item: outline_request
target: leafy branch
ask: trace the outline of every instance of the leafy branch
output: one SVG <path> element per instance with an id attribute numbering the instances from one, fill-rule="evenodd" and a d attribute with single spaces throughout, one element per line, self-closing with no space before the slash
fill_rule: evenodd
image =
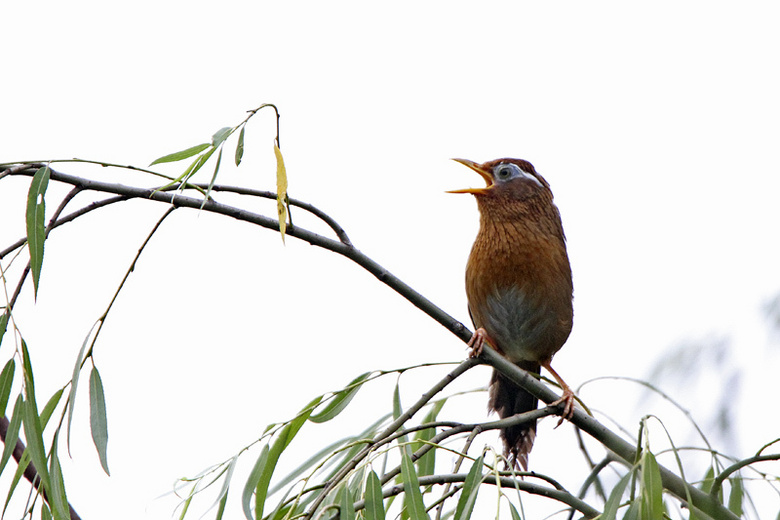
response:
<path id="1" fill-rule="evenodd" d="M 92 435 L 104 470 L 108 473 L 105 401 L 101 379 L 92 355 L 105 320 L 153 235 L 172 212 L 184 208 L 218 214 L 275 231 L 338 254 L 357 264 L 466 343 L 472 334 L 468 328 L 356 248 L 336 220 L 309 203 L 288 197 L 286 171 L 279 146 L 279 113 L 275 106 L 268 103 L 254 110 L 238 125 L 217 130 L 210 141 L 158 158 L 152 165 L 195 158 L 175 179 L 147 169 L 86 160 L 35 161 L 0 165 L 0 178 L 25 176 L 32 178 L 27 210 L 27 235 L 0 251 L 0 260 L 16 261 L 26 245 L 30 256 L 0 319 L 0 339 L 10 323 L 19 338 L 12 311 L 30 271 L 37 294 L 45 241 L 52 231 L 104 207 L 133 199 L 165 204 L 166 210 L 143 242 L 107 307 L 85 339 L 75 363 L 68 396 L 47 455 L 41 436 L 67 385 L 50 398 L 40 415 L 36 406 L 31 362 L 23 339 L 16 351 L 22 362 L 24 387 L 17 399 L 11 417 L 0 420 L 0 434 L 6 444 L 0 463 L 0 472 L 13 454 L 26 478 L 38 488 L 55 519 L 78 517 L 68 505 L 56 447 L 61 426 L 67 416 L 68 444 L 80 373 L 90 359 L 90 411 Z M 467 454 L 474 439 L 482 433 L 560 412 L 550 406 L 503 420 L 469 424 L 437 419 L 444 403 L 453 397 L 440 395 L 455 380 L 479 364 L 488 364 L 549 405 L 559 397 L 547 386 L 488 348 L 479 358 L 464 361 L 404 410 L 395 388 L 393 417 L 384 416 L 363 432 L 327 446 L 272 488 L 280 457 L 306 423 L 323 423 L 337 418 L 363 386 L 390 373 L 401 373 L 407 369 L 359 375 L 342 390 L 314 398 L 291 421 L 270 425 L 259 438 L 216 467 L 191 480 L 192 487 L 184 500 L 182 517 L 199 491 L 222 482 L 216 500 L 217 518 L 222 518 L 234 469 L 239 456 L 257 444 L 263 446 L 243 489 L 241 501 L 246 518 L 318 518 L 331 508 L 347 518 L 362 509 L 366 518 L 383 518 L 394 497 L 403 492 L 405 513 L 424 519 L 436 507 L 440 517 L 445 501 L 459 494 L 455 518 L 468 518 L 482 484 L 547 496 L 593 519 L 599 511 L 546 476 L 499 471 L 501 456 L 487 462 L 484 453 L 475 458 Z M 660 511 L 664 490 L 705 517 L 733 519 L 738 515 L 726 508 L 717 494 L 724 481 L 746 464 L 777 459 L 777 455 L 758 455 L 723 470 L 714 480 L 710 493 L 691 485 L 672 471 L 658 464 L 646 440 L 627 441 L 578 407 L 571 422 L 606 448 L 610 454 L 594 468 L 587 481 L 592 483 L 603 469 L 616 461 L 628 470 L 606 499 L 601 518 L 614 518 L 620 508 L 628 505 L 630 511 Z M 238 131 L 234 159 L 238 167 L 244 155 L 246 123 L 264 107 L 273 108 L 278 119 L 274 150 L 277 161 L 277 192 L 263 191 L 221 185 L 216 182 L 226 141 Z M 161 186 L 141 187 L 95 180 L 63 173 L 51 165 L 75 161 L 149 174 L 169 180 Z M 276 218 L 215 200 L 222 192 L 277 201 Z M 71 187 L 45 227 L 43 219 L 47 184 L 56 183 Z M 326 236 L 291 223 L 289 207 L 297 207 L 317 218 L 333 236 Z M 15 364 L 12 358 L 0 374 L 0 402 L 3 413 L 10 399 Z M 447 451 L 458 456 L 453 473 L 434 475 L 436 452 Z M 213 175 L 207 184 L 192 182 L 193 176 L 217 153 Z M 75 198 L 86 191 L 106 197 L 64 214 Z M 439 499 L 426 506 L 423 496 L 432 485 L 445 486 Z M 272 512 L 266 514 L 266 500 L 284 486 L 289 487 Z M 522 476 L 540 478 L 550 485 L 530 484 Z M 414 426 L 410 421 L 427 408 L 427 416 Z M 18 438 L 22 424 L 29 447 L 25 447 Z M 467 474 L 457 472 L 464 461 L 472 463 Z M 4 286 L 8 268 L 0 265 Z M 517 513 L 514 504 L 508 503 L 514 517 Z M 463 448 L 453 446 L 465 437 Z M 625 493 L 630 490 L 630 500 L 624 503 Z M 386 468 L 377 475 L 375 466 Z"/>

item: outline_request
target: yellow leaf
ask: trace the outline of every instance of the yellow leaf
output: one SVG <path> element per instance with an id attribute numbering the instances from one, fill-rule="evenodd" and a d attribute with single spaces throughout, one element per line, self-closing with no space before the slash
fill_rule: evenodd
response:
<path id="1" fill-rule="evenodd" d="M 287 209 L 286 205 L 287 195 L 287 175 L 281 151 L 278 146 L 274 143 L 274 150 L 277 162 L 277 204 L 279 227 L 283 243 L 285 239 L 285 235 L 287 218 Z"/>

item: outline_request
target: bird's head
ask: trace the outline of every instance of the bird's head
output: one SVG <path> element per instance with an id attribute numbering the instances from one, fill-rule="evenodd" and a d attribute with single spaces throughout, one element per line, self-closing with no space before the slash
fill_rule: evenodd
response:
<path id="1" fill-rule="evenodd" d="M 465 159 L 452 159 L 466 166 L 478 173 L 486 182 L 486 188 L 470 188 L 448 191 L 448 193 L 471 193 L 479 198 L 488 197 L 507 198 L 517 200 L 526 200 L 542 194 L 550 194 L 550 187 L 543 177 L 536 172 L 532 164 L 522 159 L 504 158 L 479 164 Z"/>

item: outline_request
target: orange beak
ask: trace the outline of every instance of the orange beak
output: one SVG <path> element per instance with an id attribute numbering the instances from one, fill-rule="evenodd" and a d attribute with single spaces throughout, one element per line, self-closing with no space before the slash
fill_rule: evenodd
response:
<path id="1" fill-rule="evenodd" d="M 454 158 L 453 160 L 468 167 L 479 174 L 486 182 L 487 188 L 471 188 L 455 190 L 449 190 L 445 193 L 459 193 L 482 194 L 486 193 L 489 188 L 493 185 L 493 179 L 491 173 L 483 168 L 481 165 L 472 161 L 464 159 Z"/>

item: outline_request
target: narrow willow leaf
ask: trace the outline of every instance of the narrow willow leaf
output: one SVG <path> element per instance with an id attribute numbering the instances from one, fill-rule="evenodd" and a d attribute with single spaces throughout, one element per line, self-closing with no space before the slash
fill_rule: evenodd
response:
<path id="1" fill-rule="evenodd" d="M 356 516 L 353 502 L 350 496 L 347 486 L 343 486 L 337 496 L 338 506 L 339 504 L 339 520 L 355 520 Z"/>
<path id="2" fill-rule="evenodd" d="M 205 204 L 209 198 L 217 177 L 220 168 L 222 155 L 222 148 L 220 148 L 214 172 L 211 180 L 209 184 L 205 195 L 200 207 L 202 209 Z"/>
<path id="3" fill-rule="evenodd" d="M 30 266 L 33 278 L 34 292 L 36 299 L 44 253 L 45 229 L 45 194 L 50 176 L 50 170 L 47 165 L 37 170 L 33 177 L 28 194 L 26 213 L 27 240 L 30 256 Z"/>
<path id="4" fill-rule="evenodd" d="M 641 509 L 641 500 L 637 499 L 630 504 L 622 520 L 650 520 L 650 517 L 646 517 Z"/>
<path id="5" fill-rule="evenodd" d="M 226 494 L 219 500 L 216 518 L 216 520 L 222 520 L 227 501 L 227 494 Z"/>
<path id="6" fill-rule="evenodd" d="M 715 473 L 713 466 L 710 466 L 700 484 L 700 488 L 703 492 L 708 493 L 710 492 L 714 483 Z"/>
<path id="7" fill-rule="evenodd" d="M 284 163 L 281 151 L 275 143 L 274 148 L 277 164 L 277 208 L 278 214 L 279 230 L 284 243 L 287 221 L 287 190 L 288 186 L 286 169 Z"/>
<path id="8" fill-rule="evenodd" d="M 55 433 L 50 456 L 51 461 L 49 470 L 51 481 L 51 487 L 47 489 L 48 496 L 49 500 L 55 520 L 70 520 L 69 506 L 66 495 L 64 481 L 58 454 L 57 450 L 58 438 L 59 433 Z"/>
<path id="9" fill-rule="evenodd" d="M 512 518 L 512 520 L 522 520 L 521 516 L 520 515 L 514 505 L 510 502 L 509 505 L 510 511 Z"/>
<path id="10" fill-rule="evenodd" d="M 436 449 L 429 449 L 426 453 L 419 458 L 416 462 L 418 474 L 422 476 L 433 475 L 435 467 L 435 461 Z M 416 452 L 419 449 L 426 445 L 434 436 L 436 431 L 433 427 L 417 432 L 412 443 L 412 451 Z"/>
<path id="11" fill-rule="evenodd" d="M 4 442 L 4 448 L 0 462 L 0 473 L 1 475 L 14 450 L 18 438 L 23 415 L 23 396 L 19 394 L 14 405 L 11 418 Z"/>
<path id="12" fill-rule="evenodd" d="M 0 345 L 2 344 L 2 340 L 7 329 L 7 325 L 9 316 L 7 309 L 1 316 L 0 314 Z"/>
<path id="13" fill-rule="evenodd" d="M 50 511 L 45 501 L 42 505 L 41 510 L 41 520 L 52 520 L 52 516 Z"/>
<path id="14" fill-rule="evenodd" d="M 242 507 L 247 520 L 254 520 L 251 508 L 251 498 L 261 477 L 267 462 L 270 450 L 269 446 L 267 443 L 263 448 L 248 478 L 242 493 Z M 260 516 L 257 517 L 259 520 Z"/>
<path id="15" fill-rule="evenodd" d="M 90 407 L 90 422 L 92 437 L 98 453 L 102 467 L 106 474 L 110 475 L 107 462 L 107 444 L 108 438 L 106 409 L 104 391 L 102 381 L 97 368 L 93 367 L 90 376 L 89 385 Z"/>
<path id="16" fill-rule="evenodd" d="M 191 157 L 205 150 L 211 145 L 208 143 L 203 143 L 178 152 L 163 156 L 153 161 L 149 166 L 162 163 L 174 162 Z"/>
<path id="17" fill-rule="evenodd" d="M 195 175 L 199 170 L 210 158 L 216 149 L 214 148 L 209 148 L 206 152 L 198 156 L 190 165 L 181 176 L 176 179 L 183 184 L 188 182 L 191 177 Z"/>
<path id="18" fill-rule="evenodd" d="M 35 400 L 34 379 L 28 350 L 24 338 L 21 342 L 22 352 L 23 372 L 25 391 L 25 393 L 27 400 L 32 402 L 35 407 L 37 415 L 37 407 Z"/>
<path id="19" fill-rule="evenodd" d="M 31 459 L 37 470 L 44 488 L 48 490 L 52 487 L 47 466 L 41 426 L 39 417 L 33 401 L 25 400 L 23 407 L 23 421 L 25 436 L 27 443 L 27 449 L 30 453 Z"/>
<path id="20" fill-rule="evenodd" d="M 481 456 L 474 461 L 474 462 L 464 482 L 456 509 L 454 520 L 466 520 L 471 517 L 476 501 L 477 496 L 480 486 L 482 477 L 483 457 Z"/>
<path id="21" fill-rule="evenodd" d="M 408 449 L 404 449 L 402 454 L 401 469 L 401 474 L 404 490 L 404 501 L 405 507 L 410 517 L 415 520 L 429 519 L 424 503 L 422 493 L 420 489 L 419 481 Z"/>
<path id="22" fill-rule="evenodd" d="M 224 511 L 226 497 L 227 497 L 232 477 L 237 461 L 237 456 L 231 459 L 224 473 L 224 477 L 222 487 L 214 505 L 219 504 L 219 510 Z M 221 518 L 222 514 L 221 512 L 217 514 L 217 518 Z"/>
<path id="23" fill-rule="evenodd" d="M 324 423 L 338 416 L 348 405 L 362 387 L 362 383 L 366 381 L 373 372 L 367 372 L 355 378 L 341 391 L 336 394 L 329 401 L 322 411 L 310 417 L 309 420 L 315 423 Z"/>
<path id="24" fill-rule="evenodd" d="M 59 402 L 60 399 L 63 393 L 63 388 L 54 393 L 46 404 L 40 414 L 40 419 L 42 430 L 46 430 L 45 429 L 51 416 Z"/>
<path id="25" fill-rule="evenodd" d="M 71 387 L 68 399 L 68 425 L 66 435 L 66 441 L 69 454 L 70 454 L 70 436 L 73 414 L 75 407 L 77 391 L 81 369 L 85 353 L 90 343 L 90 340 L 94 331 L 101 321 L 99 319 L 93 326 L 83 341 L 82 346 L 78 354 L 76 362 L 73 369 L 71 380 Z"/>
<path id="26" fill-rule="evenodd" d="M 0 416 L 5 415 L 6 408 L 10 397 L 10 393 L 15 371 L 15 363 L 14 358 L 10 358 L 0 373 Z"/>
<path id="27" fill-rule="evenodd" d="M 244 150 L 244 146 L 245 126 L 242 126 L 239 135 L 235 153 L 235 162 L 236 166 L 240 165 L 243 156 Z"/>
<path id="28" fill-rule="evenodd" d="M 366 482 L 365 501 L 364 514 L 365 512 L 365 520 L 385 520 L 385 512 L 383 500 L 383 494 L 381 484 L 376 473 L 373 470 L 369 472 Z"/>
<path id="29" fill-rule="evenodd" d="M 400 378 L 396 384 L 393 395 L 393 419 L 396 420 L 401 416 L 403 412 L 400 394 Z M 404 435 L 398 438 L 398 443 L 403 444 L 408 441 L 408 435 Z"/>
<path id="30" fill-rule="evenodd" d="M 279 458 L 303 425 L 308 419 L 315 408 L 322 398 L 322 396 L 318 396 L 304 407 L 297 417 L 284 427 L 277 438 L 274 442 L 269 451 L 266 464 L 261 473 L 255 489 L 255 513 L 258 519 L 263 517 L 264 506 L 268 493 L 268 488 Z"/>
<path id="31" fill-rule="evenodd" d="M 437 449 L 431 449 L 417 460 L 418 475 L 433 475 L 435 468 L 435 458 L 437 453 Z M 412 445 L 412 451 L 415 452 L 421 448 L 435 436 L 435 429 L 432 428 L 419 431 L 415 436 Z M 446 398 L 435 403 L 431 406 L 429 411 L 423 419 L 422 424 L 434 422 L 437 418 L 446 401 Z"/>
<path id="32" fill-rule="evenodd" d="M 235 129 L 231 127 L 223 127 L 215 133 L 212 137 L 212 143 L 211 145 L 215 148 L 219 147 L 232 133 Z"/>
<path id="33" fill-rule="evenodd" d="M 291 421 L 287 427 L 291 430 L 287 433 L 287 440 L 284 446 L 286 448 L 301 428 L 310 417 L 313 411 L 322 400 L 322 396 L 318 396 L 308 403 L 301 411 L 296 418 Z"/>
<path id="34" fill-rule="evenodd" d="M 743 507 L 742 507 L 744 492 L 742 478 L 738 476 L 729 479 L 731 486 L 728 505 L 729 510 L 737 516 L 742 518 L 743 512 Z"/>
<path id="35" fill-rule="evenodd" d="M 182 509 L 181 513 L 179 517 L 179 520 L 183 520 L 191 504 L 192 500 L 194 496 L 191 491 L 189 496 L 187 497 L 183 503 Z"/>
<path id="36" fill-rule="evenodd" d="M 632 478 L 632 472 L 630 472 L 624 476 L 613 489 L 608 499 L 605 504 L 602 514 L 599 518 L 599 520 L 615 520 L 616 518 L 617 512 L 621 504 L 623 495 L 628 485 Z"/>
<path id="37" fill-rule="evenodd" d="M 641 492 L 643 505 L 642 518 L 649 520 L 663 520 L 664 513 L 663 504 L 663 486 L 660 471 L 656 460 L 653 454 L 649 451 L 645 451 L 642 458 L 641 476 L 642 488 Z"/>
<path id="38" fill-rule="evenodd" d="M 29 450 L 24 450 L 22 457 L 17 466 L 17 469 L 11 481 L 2 513 L 0 514 L 0 518 L 4 517 L 6 511 L 17 485 L 22 477 L 31 460 Z"/>

